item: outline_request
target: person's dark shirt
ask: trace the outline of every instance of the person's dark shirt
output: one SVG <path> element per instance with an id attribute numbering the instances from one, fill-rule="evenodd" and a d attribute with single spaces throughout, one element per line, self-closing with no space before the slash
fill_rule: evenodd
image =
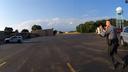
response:
<path id="1" fill-rule="evenodd" d="M 117 39 L 117 35 L 116 28 L 115 27 L 111 25 L 106 31 L 105 34 L 108 39 L 112 40 L 113 39 Z"/>

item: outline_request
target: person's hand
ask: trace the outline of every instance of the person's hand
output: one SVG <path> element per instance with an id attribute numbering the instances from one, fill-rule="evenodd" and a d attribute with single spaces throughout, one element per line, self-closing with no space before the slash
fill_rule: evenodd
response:
<path id="1" fill-rule="evenodd" d="M 103 32 L 105 32 L 107 31 L 103 29 Z"/>
<path id="2" fill-rule="evenodd" d="M 106 31 L 108 28 L 108 26 L 106 26 L 105 29 Z"/>

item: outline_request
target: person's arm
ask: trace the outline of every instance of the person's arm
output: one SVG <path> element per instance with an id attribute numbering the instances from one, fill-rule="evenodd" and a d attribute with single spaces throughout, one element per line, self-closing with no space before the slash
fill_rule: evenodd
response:
<path id="1" fill-rule="evenodd" d="M 96 30 L 96 34 L 98 34 L 98 27 Z"/>
<path id="2" fill-rule="evenodd" d="M 112 27 L 107 27 L 105 32 L 105 36 L 108 36 L 110 33 L 112 29 L 110 28 Z"/>
<path id="3" fill-rule="evenodd" d="M 103 37 L 107 36 L 106 35 L 105 33 L 107 32 L 102 28 L 104 27 L 100 27 L 101 33 L 100 31 L 100 36 Z"/>

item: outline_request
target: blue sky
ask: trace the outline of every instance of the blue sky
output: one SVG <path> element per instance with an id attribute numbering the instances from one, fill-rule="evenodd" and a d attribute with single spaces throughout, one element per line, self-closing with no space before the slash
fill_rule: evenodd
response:
<path id="1" fill-rule="evenodd" d="M 30 29 L 33 24 L 37 24 L 41 25 L 43 29 L 49 28 L 53 28 L 64 31 L 75 30 L 75 26 L 79 24 L 80 23 L 90 20 L 93 20 L 107 18 L 115 17 L 115 8 L 119 6 L 121 6 L 124 10 L 124 18 L 128 19 L 128 4 L 125 4 L 125 0 L 0 0 L 0 30 L 2 30 L 5 28 L 3 27 L 10 26 L 14 28 L 14 29 L 18 29 L 20 30 L 24 28 Z"/>

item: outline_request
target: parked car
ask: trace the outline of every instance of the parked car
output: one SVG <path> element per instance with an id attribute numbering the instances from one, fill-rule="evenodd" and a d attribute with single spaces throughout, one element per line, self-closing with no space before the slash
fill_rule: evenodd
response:
<path id="1" fill-rule="evenodd" d="M 21 36 L 12 36 L 8 38 L 5 38 L 4 42 L 5 40 L 5 43 L 22 43 L 23 41 L 23 37 Z"/>
<path id="2" fill-rule="evenodd" d="M 120 45 L 122 46 L 126 46 L 124 45 L 128 44 L 128 26 L 126 26 L 126 28 L 125 26 L 120 34 Z"/>

